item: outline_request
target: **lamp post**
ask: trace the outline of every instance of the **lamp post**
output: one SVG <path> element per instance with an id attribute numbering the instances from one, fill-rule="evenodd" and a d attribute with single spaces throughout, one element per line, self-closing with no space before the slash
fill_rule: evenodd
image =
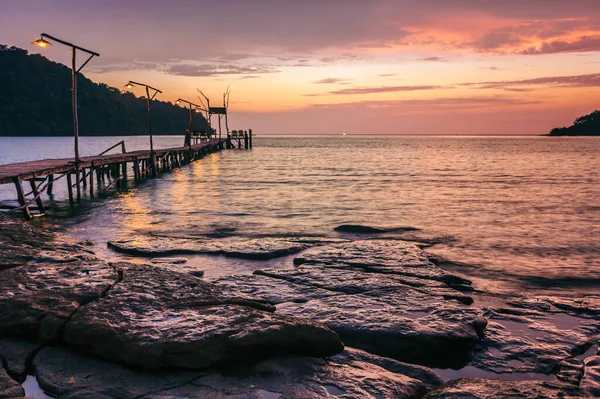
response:
<path id="1" fill-rule="evenodd" d="M 179 98 L 176 100 L 176 104 L 178 104 L 185 103 L 189 105 L 189 129 L 190 138 L 189 145 L 191 145 L 191 134 L 192 130 L 193 114 L 194 111 L 198 112 L 200 110 L 204 110 L 201 106 L 183 99 Z"/>
<path id="2" fill-rule="evenodd" d="M 76 166 L 76 178 L 77 182 L 76 186 L 77 194 L 77 200 L 81 198 L 79 172 L 79 165 L 80 161 L 78 143 L 79 132 L 78 125 L 77 94 L 77 76 L 84 66 L 95 56 L 99 57 L 99 53 L 80 47 L 42 32 L 39 39 L 31 43 L 43 48 L 51 46 L 53 44 L 47 40 L 50 40 L 71 47 L 72 51 L 72 104 L 73 114 L 74 136 L 75 168 Z M 89 57 L 78 69 L 76 66 L 76 54 L 77 50 L 81 51 L 89 55 Z"/>
<path id="3" fill-rule="evenodd" d="M 148 119 L 148 129 L 150 140 L 150 158 L 151 168 L 153 176 L 156 176 L 156 167 L 155 154 L 153 148 L 152 124 L 151 107 L 151 101 L 153 100 L 157 93 L 163 93 L 160 90 L 145 84 L 133 81 L 129 81 L 125 87 L 130 88 L 136 86 L 144 86 L 146 90 L 147 105 Z M 154 90 L 153 94 L 150 98 L 150 90 Z"/>

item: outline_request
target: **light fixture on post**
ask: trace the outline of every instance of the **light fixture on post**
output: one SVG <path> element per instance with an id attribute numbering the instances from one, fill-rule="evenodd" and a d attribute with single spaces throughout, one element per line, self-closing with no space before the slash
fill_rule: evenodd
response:
<path id="1" fill-rule="evenodd" d="M 129 81 L 125 86 L 126 88 L 130 89 L 136 86 L 141 86 L 145 87 L 146 91 L 147 104 L 148 120 L 148 129 L 150 140 L 150 160 L 151 170 L 154 177 L 157 173 L 155 154 L 153 148 L 152 124 L 151 107 L 151 102 L 158 92 L 162 94 L 162 91 L 160 90 L 145 84 L 133 81 Z M 150 96 L 150 90 L 153 90 L 154 92 L 152 96 Z"/>
<path id="2" fill-rule="evenodd" d="M 192 131 L 193 115 L 193 111 L 200 112 L 200 110 L 204 110 L 201 106 L 183 99 L 179 98 L 180 99 L 177 99 L 175 103 L 179 106 L 182 102 L 189 105 L 189 126 L 188 130 L 189 132 L 189 136 L 186 136 L 186 140 L 184 144 L 184 145 L 189 146 L 191 146 L 191 135 Z"/>
<path id="3" fill-rule="evenodd" d="M 71 47 L 72 51 L 72 99 L 74 134 L 74 144 L 75 160 L 77 201 L 81 198 L 79 171 L 79 165 L 80 161 L 78 144 L 79 132 L 78 120 L 77 101 L 77 76 L 83 68 L 94 56 L 99 57 L 99 53 L 80 47 L 42 32 L 39 39 L 32 42 L 34 44 L 40 47 L 45 48 L 51 46 L 52 44 L 49 40 Z M 81 51 L 89 55 L 89 57 L 78 69 L 76 66 L 76 54 L 77 50 Z"/>

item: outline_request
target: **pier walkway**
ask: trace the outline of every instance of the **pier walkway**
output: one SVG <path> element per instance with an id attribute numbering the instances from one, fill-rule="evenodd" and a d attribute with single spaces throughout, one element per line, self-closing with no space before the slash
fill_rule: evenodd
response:
<path id="1" fill-rule="evenodd" d="M 0 165 L 0 184 L 15 184 L 19 206 L 2 205 L 0 208 L 12 210 L 18 209 L 22 210 L 24 217 L 28 220 L 33 216 L 32 211 L 37 211 L 37 214 L 44 214 L 45 209 L 41 196 L 43 192 L 52 195 L 53 186 L 57 180 L 66 177 L 69 199 L 71 203 L 80 199 L 82 190 L 89 190 L 90 199 L 94 197 L 94 179 L 98 190 L 102 189 L 107 190 L 118 183 L 123 184 L 127 179 L 128 163 L 132 169 L 135 182 L 151 176 L 155 176 L 162 171 L 180 167 L 211 152 L 233 147 L 229 138 L 217 138 L 189 146 L 160 149 L 156 149 L 153 153 L 149 150 L 126 152 L 123 141 L 110 149 L 122 144 L 122 153 L 82 157 L 78 163 L 72 158 L 38 160 L 4 165 Z M 26 193 L 23 187 L 23 182 L 29 182 L 31 191 Z"/>

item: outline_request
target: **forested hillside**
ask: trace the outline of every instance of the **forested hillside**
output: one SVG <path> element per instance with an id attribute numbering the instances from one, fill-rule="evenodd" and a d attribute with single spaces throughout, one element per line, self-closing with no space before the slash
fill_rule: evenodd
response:
<path id="1" fill-rule="evenodd" d="M 572 126 L 553 129 L 549 134 L 551 136 L 600 136 L 600 111 L 597 110 L 589 114 L 579 117 L 574 122 Z"/>
<path id="2" fill-rule="evenodd" d="M 71 71 L 68 67 L 51 61 L 40 55 L 29 55 L 27 51 L 19 48 L 0 45 L 0 136 L 52 136 L 73 135 L 73 129 L 71 99 Z M 119 89 L 95 83 L 80 74 L 78 80 L 78 94 L 80 134 L 90 136 L 147 134 L 147 104 L 145 98 L 139 98 L 130 93 L 122 93 Z M 188 127 L 189 111 L 173 104 L 155 99 L 152 104 L 153 134 L 183 134 Z M 199 114 L 194 114 L 194 129 L 206 129 L 206 120 Z"/>

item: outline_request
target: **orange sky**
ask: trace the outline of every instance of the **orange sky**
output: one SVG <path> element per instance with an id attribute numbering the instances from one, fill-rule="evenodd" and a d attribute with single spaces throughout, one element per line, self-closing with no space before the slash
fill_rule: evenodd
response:
<path id="1" fill-rule="evenodd" d="M 510 134 L 515 133 L 539 134 L 571 123 L 574 118 L 599 108 L 600 86 L 600 3 L 596 0 L 506 0 L 499 2 L 464 0 L 339 0 L 321 1 L 231 0 L 211 1 L 169 0 L 85 2 L 70 0 L 3 0 L 0 4 L 0 43 L 40 52 L 29 43 L 45 32 L 98 52 L 102 55 L 84 68 L 84 75 L 118 88 L 131 79 L 162 89 L 161 100 L 173 101 L 179 97 L 197 102 L 197 87 L 218 103 L 227 86 L 231 86 L 230 128 L 250 128 L 259 133 Z M 69 63 L 69 49 L 58 45 L 42 51 L 45 56 L 58 62 Z"/>

